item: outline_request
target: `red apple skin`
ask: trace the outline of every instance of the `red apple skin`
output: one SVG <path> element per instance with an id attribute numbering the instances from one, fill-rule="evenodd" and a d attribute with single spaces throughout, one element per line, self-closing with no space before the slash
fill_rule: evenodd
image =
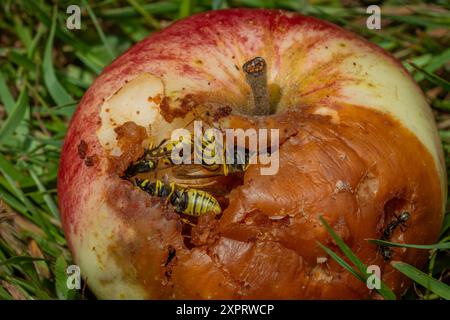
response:
<path id="1" fill-rule="evenodd" d="M 361 299 L 377 296 L 324 253 L 317 242 L 337 249 L 318 219 L 321 214 L 366 264 L 380 266 L 383 279 L 398 295 L 408 287 L 408 281 L 382 259 L 375 246 L 366 242 L 367 238 L 378 238 L 392 215 L 407 209 L 412 215 L 405 232 L 397 230 L 390 240 L 405 243 L 433 243 L 437 239 L 442 221 L 447 186 L 442 152 L 431 113 L 420 90 L 400 64 L 382 49 L 332 24 L 312 18 L 276 10 L 230 9 L 200 14 L 178 22 L 135 45 L 106 68 L 85 94 L 71 122 L 62 151 L 58 181 L 58 192 L 62 223 L 73 256 L 90 288 L 99 298 L 196 299 L 221 298 L 252 299 Z M 150 133 L 143 124 L 150 118 L 153 126 L 163 123 L 168 126 L 188 113 L 192 103 L 213 103 L 218 106 L 231 105 L 234 115 L 220 119 L 230 127 L 252 127 L 279 128 L 281 133 L 280 170 L 276 176 L 260 176 L 258 164 L 245 173 L 244 184 L 230 192 L 230 202 L 219 222 L 204 216 L 198 223 L 198 234 L 208 230 L 205 243 L 190 250 L 185 246 L 178 216 L 157 199 L 150 197 L 118 177 L 120 170 L 142 150 L 142 142 Z M 250 102 L 249 89 L 240 66 L 256 56 L 264 57 L 268 64 L 268 83 L 278 85 L 281 91 L 276 115 L 251 120 L 239 115 Z M 394 258 L 420 267 L 426 259 L 426 252 L 408 249 L 394 249 Z M 128 97 L 141 102 L 144 109 L 117 116 L 135 106 L 120 105 Z M 118 165 L 110 166 L 114 147 L 120 148 Z M 143 103 L 138 96 L 145 90 L 153 92 Z M 176 250 L 176 258 L 167 262 L 169 247 Z M 121 126 L 127 121 L 133 121 L 142 126 Z M 159 116 L 145 112 L 152 108 L 158 110 Z M 120 139 L 119 126 L 127 132 Z M 125 99 L 115 103 L 117 95 Z M 211 112 L 221 109 L 213 106 Z"/>

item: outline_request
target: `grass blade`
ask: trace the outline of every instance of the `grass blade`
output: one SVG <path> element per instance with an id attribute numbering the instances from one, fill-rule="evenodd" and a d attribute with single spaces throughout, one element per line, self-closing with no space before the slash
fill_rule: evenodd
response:
<path id="1" fill-rule="evenodd" d="M 32 263 L 36 261 L 43 261 L 46 259 L 42 258 L 36 258 L 28 256 L 15 256 L 0 262 L 0 266 L 9 265 L 21 264 L 26 263 Z"/>
<path id="2" fill-rule="evenodd" d="M 99 23 L 94 13 L 86 0 L 82 0 L 83 5 L 85 6 L 90 17 L 102 42 L 110 56 L 111 60 L 113 60 L 116 56 L 113 51 L 107 40 Z"/>
<path id="3" fill-rule="evenodd" d="M 224 0 L 213 0 L 212 3 L 212 9 L 215 10 L 221 9 L 225 7 L 226 3 L 226 1 Z"/>
<path id="4" fill-rule="evenodd" d="M 191 0 L 181 0 L 181 1 L 178 18 L 181 19 L 186 17 L 190 15 L 191 11 Z"/>
<path id="5" fill-rule="evenodd" d="M 354 272 L 350 271 L 351 266 L 347 263 L 341 258 L 335 254 L 330 256 L 338 262 L 343 267 L 348 270 L 360 280 L 366 283 L 368 277 L 367 274 L 367 268 L 352 251 L 345 243 L 335 232 L 328 224 L 322 216 L 318 217 L 322 223 L 330 234 L 338 246 L 344 254 L 357 268 L 359 272 L 358 274 L 362 277 L 362 280 L 357 276 L 355 274 L 356 271 L 352 268 Z M 377 292 L 387 300 L 395 300 L 396 298 L 395 293 L 389 288 L 380 280 L 381 285 L 380 289 L 376 289 Z M 331 250 L 319 244 L 328 254 Z"/>
<path id="6" fill-rule="evenodd" d="M 97 16 L 114 19 L 118 19 L 136 17 L 140 14 L 135 8 L 127 6 L 129 7 L 111 8 L 102 10 L 98 12 Z M 153 14 L 154 15 L 159 14 L 176 13 L 179 7 L 178 3 L 165 1 L 163 2 L 159 2 L 142 4 L 141 6 L 145 11 Z"/>
<path id="7" fill-rule="evenodd" d="M 13 300 L 13 297 L 1 286 L 1 282 L 0 284 L 0 300 Z"/>
<path id="8" fill-rule="evenodd" d="M 26 48 L 29 48 L 31 44 L 32 40 L 31 39 L 31 32 L 29 26 L 25 26 L 22 22 L 20 18 L 16 15 L 14 18 L 14 27 L 15 33 Z"/>
<path id="9" fill-rule="evenodd" d="M 362 263 L 352 251 L 345 243 L 335 232 L 328 224 L 322 216 L 319 218 L 322 223 L 330 234 L 338 246 L 347 258 L 356 266 L 359 271 L 360 272 L 364 274 L 367 270 L 366 266 Z"/>
<path id="10" fill-rule="evenodd" d="M 450 48 L 448 48 L 438 55 L 431 58 L 427 65 L 426 64 L 425 70 L 429 72 L 433 72 L 437 70 L 446 64 L 450 61 Z"/>
<path id="11" fill-rule="evenodd" d="M 441 87 L 447 91 L 450 92 L 450 82 L 449 82 L 444 79 L 433 73 L 431 73 L 411 62 L 409 64 L 414 68 L 423 74 L 427 80 L 428 79 L 431 82 Z"/>
<path id="12" fill-rule="evenodd" d="M 136 11 L 140 13 L 144 18 L 148 25 L 156 29 L 160 29 L 160 25 L 158 21 L 148 12 L 145 9 L 137 0 L 128 0 L 128 1 Z"/>
<path id="13" fill-rule="evenodd" d="M 425 273 L 406 263 L 397 261 L 390 262 L 393 267 L 408 277 L 431 291 L 441 297 L 447 300 L 450 300 L 450 286 L 446 285 L 446 284 L 431 277 Z"/>
<path id="14" fill-rule="evenodd" d="M 9 114 L 13 111 L 15 104 L 14 98 L 13 97 L 8 87 L 7 86 L 4 76 L 0 70 L 0 101 L 4 104 L 6 112 Z"/>
<path id="15" fill-rule="evenodd" d="M 13 196 L 7 192 L 1 187 L 0 188 L 0 198 L 8 205 L 15 210 L 19 212 L 25 216 L 27 216 L 27 208 L 17 199 Z"/>
<path id="16" fill-rule="evenodd" d="M 407 248 L 424 249 L 432 250 L 433 249 L 450 249 L 450 242 L 438 243 L 430 245 L 426 245 L 406 244 L 392 242 L 376 239 L 368 239 L 369 242 L 379 245 L 393 247 L 403 247 Z"/>
<path id="17" fill-rule="evenodd" d="M 50 194 L 48 194 L 47 190 L 42 183 L 34 171 L 30 169 L 29 172 L 32 178 L 35 182 L 38 189 L 40 191 L 44 194 L 43 197 L 46 204 L 53 216 L 57 219 L 59 219 L 59 212 L 57 207 Z"/>
<path id="18" fill-rule="evenodd" d="M 66 300 L 73 299 L 76 295 L 76 291 L 72 289 L 72 290 L 67 287 L 67 277 L 66 270 L 68 265 L 63 255 L 61 255 L 56 259 L 54 274 L 55 272 L 55 286 L 57 297 L 61 300 Z"/>
<path id="19" fill-rule="evenodd" d="M 50 95 L 57 105 L 62 105 L 69 104 L 73 102 L 72 98 L 67 92 L 58 80 L 56 76 L 52 61 L 52 55 L 53 43 L 55 32 L 57 17 L 57 12 L 55 9 L 54 13 L 51 27 L 50 32 L 45 49 L 43 63 L 43 74 L 44 82 Z M 65 116 L 70 116 L 74 110 L 71 109 L 65 109 Z"/>
<path id="20" fill-rule="evenodd" d="M 27 95 L 26 91 L 24 86 L 21 92 L 17 101 L 12 111 L 0 129 L 0 145 L 5 142 L 8 137 L 14 132 L 24 118 L 26 114 L 28 102 Z"/>
<path id="21" fill-rule="evenodd" d="M 364 276 L 362 275 L 356 270 L 351 266 L 343 259 L 338 255 L 330 249 L 321 243 L 317 242 L 320 247 L 337 262 L 353 275 L 358 279 L 363 282 L 365 282 Z"/>
<path id="22" fill-rule="evenodd" d="M 1 153 L 0 156 L 0 168 L 1 168 L 11 176 L 14 180 L 19 182 L 23 184 L 28 184 L 31 180 L 31 179 L 23 174 L 14 167 L 11 162 L 6 159 Z"/>

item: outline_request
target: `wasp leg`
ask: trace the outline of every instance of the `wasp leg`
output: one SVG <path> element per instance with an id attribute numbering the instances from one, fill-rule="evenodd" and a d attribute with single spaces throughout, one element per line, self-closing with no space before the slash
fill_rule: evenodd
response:
<path id="1" fill-rule="evenodd" d="M 406 222 L 401 222 L 400 225 L 400 230 L 403 232 L 405 232 L 408 226 L 407 226 Z"/>
<path id="2" fill-rule="evenodd" d="M 228 175 L 228 167 L 226 163 L 224 161 L 223 168 L 225 177 L 226 176 Z"/>
<path id="3" fill-rule="evenodd" d="M 185 218 L 180 218 L 180 220 L 181 222 L 191 226 L 191 227 L 195 227 L 197 225 L 193 223 L 192 222 Z"/>

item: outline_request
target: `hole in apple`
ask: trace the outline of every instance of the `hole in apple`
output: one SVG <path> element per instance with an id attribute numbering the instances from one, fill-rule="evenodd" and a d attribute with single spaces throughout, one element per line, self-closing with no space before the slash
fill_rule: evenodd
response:
<path id="1" fill-rule="evenodd" d="M 403 232 L 405 232 L 408 226 L 407 223 L 410 219 L 410 213 L 407 209 L 408 204 L 407 200 L 402 197 L 396 196 L 385 203 L 384 210 L 384 216 L 383 220 L 380 240 L 389 241 L 394 237 L 399 234 L 402 239 Z M 381 255 L 385 261 L 390 261 L 395 253 L 395 249 L 382 245 L 378 245 L 378 251 Z M 397 240 L 393 242 L 397 242 Z"/>
<path id="2" fill-rule="evenodd" d="M 193 241 L 192 234 L 203 228 L 202 221 L 199 217 L 210 215 L 217 221 L 221 218 L 222 213 L 229 205 L 229 194 L 235 188 L 243 184 L 245 172 L 248 167 L 247 163 L 241 164 L 217 164 L 211 165 L 204 162 L 199 164 L 176 164 L 171 158 L 172 150 L 179 141 L 171 141 L 174 130 L 185 128 L 193 138 L 195 120 L 203 121 L 203 135 L 206 129 L 216 127 L 218 122 L 225 139 L 225 131 L 226 127 L 235 128 L 235 124 L 227 124 L 224 120 L 232 118 L 233 107 L 210 99 L 188 99 L 190 104 L 180 109 L 191 110 L 181 114 L 179 109 L 167 104 L 163 109 L 163 99 L 158 95 L 164 88 L 158 79 L 149 74 L 132 82 L 133 97 L 142 91 L 138 80 L 155 89 L 151 101 L 155 103 L 155 97 L 160 102 L 159 111 L 155 109 L 155 114 L 145 115 L 145 106 L 149 99 L 146 94 L 141 113 L 132 112 L 134 118 L 120 125 L 116 124 L 111 128 L 116 135 L 113 141 L 113 135 L 108 133 L 107 137 L 116 148 L 111 148 L 110 159 L 110 169 L 115 172 L 122 178 L 130 182 L 139 190 L 147 193 L 149 197 L 159 199 L 165 208 L 178 214 L 181 226 L 179 230 L 183 237 L 186 248 L 191 249 L 203 241 Z M 257 57 L 248 61 L 243 67 L 253 98 L 248 100 L 250 103 L 240 106 L 234 105 L 236 111 L 255 116 L 266 116 L 276 113 L 281 96 L 281 88 L 275 84 L 267 84 L 266 63 L 263 58 Z M 122 110 L 122 103 L 127 102 L 128 91 L 120 90 L 121 96 L 115 96 L 116 100 L 107 102 L 118 110 Z M 243 116 L 244 126 L 252 121 Z M 194 156 L 194 149 L 185 155 Z M 240 126 L 242 120 L 238 120 L 236 125 Z M 102 137 L 107 135 L 102 130 Z M 136 121 L 136 115 L 141 116 Z M 146 126 L 146 120 L 151 122 Z M 185 157 L 183 151 L 180 156 Z M 249 145 L 247 140 L 244 145 Z"/>
<path id="3" fill-rule="evenodd" d="M 225 164 L 209 164 L 205 162 L 198 164 L 177 164 L 173 157 L 172 152 L 179 144 L 183 145 L 183 140 L 172 142 L 171 137 L 158 141 L 151 142 L 145 147 L 136 140 L 130 141 L 131 137 L 137 137 L 138 126 L 133 126 L 129 123 L 123 127 L 128 130 L 129 135 L 123 134 L 119 136 L 119 144 L 123 144 L 126 138 L 126 144 L 139 145 L 142 150 L 138 151 L 134 150 L 132 154 L 127 154 L 120 164 L 112 166 L 123 170 L 117 171 L 121 178 L 131 182 L 139 191 L 147 193 L 151 197 L 159 199 L 166 209 L 176 212 L 179 216 L 180 230 L 186 249 L 193 249 L 200 241 L 192 241 L 192 235 L 194 228 L 199 235 L 198 230 L 205 228 L 199 218 L 206 215 L 211 215 L 214 220 L 220 220 L 222 213 L 229 205 L 228 197 L 231 190 L 243 184 L 244 174 L 248 167 L 245 163 Z M 195 147 L 192 146 L 186 156 L 194 158 Z M 187 124 L 186 128 L 191 135 L 190 139 L 194 139 L 191 129 Z M 203 153 L 208 146 L 203 139 L 202 143 Z M 143 139 L 139 136 L 142 141 L 151 141 L 151 137 Z M 178 154 L 184 157 L 184 149 Z M 122 163 L 126 161 L 126 167 Z"/>
<path id="4" fill-rule="evenodd" d="M 390 219 L 391 220 L 397 216 L 404 211 L 406 211 L 405 208 L 407 204 L 407 201 L 402 197 L 394 197 L 387 201 L 384 206 L 384 216 L 385 224 L 389 223 Z"/>
<path id="5" fill-rule="evenodd" d="M 384 211 L 383 220 L 381 224 L 382 228 L 381 231 L 383 240 L 390 240 L 396 230 L 404 231 L 405 222 L 409 220 L 410 216 L 410 207 L 407 199 L 400 196 L 396 196 L 387 201 L 384 207 Z"/>

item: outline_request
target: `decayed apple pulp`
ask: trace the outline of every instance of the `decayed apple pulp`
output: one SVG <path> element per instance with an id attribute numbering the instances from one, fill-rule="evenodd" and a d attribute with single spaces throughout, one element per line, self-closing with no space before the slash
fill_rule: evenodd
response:
<path id="1" fill-rule="evenodd" d="M 399 295 L 408 287 L 408 281 L 384 261 L 376 246 L 365 239 L 378 238 L 394 217 L 406 211 L 411 214 L 405 228 L 396 228 L 389 240 L 403 243 L 430 244 L 437 239 L 442 220 L 446 189 L 446 178 L 441 148 L 431 111 L 420 90 L 400 64 L 380 48 L 334 25 L 315 19 L 281 11 L 236 9 L 203 13 L 178 22 L 140 42 L 106 68 L 86 93 L 73 119 L 64 144 L 58 181 L 59 201 L 64 227 L 74 258 L 89 286 L 99 298 L 278 298 L 367 298 L 375 294 L 325 254 L 316 242 L 337 248 L 319 220 L 321 214 L 365 264 L 380 266 L 383 280 Z M 142 154 L 149 141 L 160 141 L 198 117 L 226 128 L 274 128 L 280 131 L 280 166 L 277 175 L 260 175 L 259 164 L 252 165 L 226 193 L 221 216 L 201 216 L 188 230 L 178 214 L 160 198 L 150 196 L 120 177 L 125 169 Z M 259 55 L 267 62 L 267 83 L 273 113 L 265 116 L 252 115 L 252 94 L 242 69 L 243 64 Z M 400 260 L 420 267 L 426 258 L 426 251 L 393 247 L 393 260 Z M 221 189 L 222 179 L 213 188 Z"/>

